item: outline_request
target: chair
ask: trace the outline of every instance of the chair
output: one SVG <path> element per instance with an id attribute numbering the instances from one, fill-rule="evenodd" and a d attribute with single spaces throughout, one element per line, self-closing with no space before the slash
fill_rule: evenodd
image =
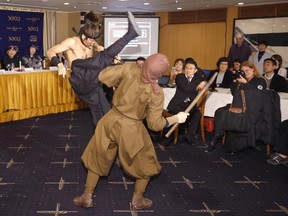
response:
<path id="1" fill-rule="evenodd" d="M 201 136 L 204 143 L 206 139 L 205 138 L 204 121 L 204 114 L 206 102 L 209 90 L 207 89 L 197 102 L 196 107 L 200 110 L 201 116 L 200 122 Z M 179 133 L 179 127 L 178 125 L 174 131 L 174 135 L 173 144 L 177 144 Z M 162 116 L 166 118 L 166 117 L 170 117 L 175 114 L 172 114 L 165 110 L 163 110 L 162 115 Z M 163 135 L 163 129 L 160 133 L 161 138 Z"/>
<path id="2" fill-rule="evenodd" d="M 201 134 L 203 142 L 207 141 L 206 140 L 205 136 L 204 119 L 204 115 L 206 103 L 207 98 L 208 94 L 209 91 L 207 89 L 198 101 L 197 104 L 198 109 L 200 109 L 201 116 L 200 123 Z"/>

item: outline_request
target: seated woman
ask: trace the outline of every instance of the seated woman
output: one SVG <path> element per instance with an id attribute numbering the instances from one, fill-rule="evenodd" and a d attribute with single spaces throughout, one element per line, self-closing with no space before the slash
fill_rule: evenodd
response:
<path id="1" fill-rule="evenodd" d="M 242 61 L 240 59 L 236 59 L 233 61 L 233 65 L 232 72 L 235 73 L 237 71 L 241 70 L 241 65 Z"/>
<path id="2" fill-rule="evenodd" d="M 36 69 L 42 69 L 42 59 L 38 54 L 37 56 L 36 50 L 37 52 L 37 47 L 34 45 L 30 45 L 28 51 L 29 52 L 28 55 L 23 56 L 22 59 L 24 63 L 25 67 Z"/>
<path id="3" fill-rule="evenodd" d="M 176 76 L 177 75 L 184 72 L 184 59 L 180 58 L 177 58 L 174 62 L 172 69 L 170 73 L 169 85 L 171 86 L 175 86 L 175 82 Z"/>
<path id="4" fill-rule="evenodd" d="M 207 79 L 208 80 L 210 80 L 213 75 L 217 72 L 218 72 L 218 74 L 216 78 L 210 87 L 211 90 L 215 90 L 216 87 L 225 88 L 230 88 L 230 87 L 233 82 L 233 74 L 228 68 L 228 58 L 226 57 L 223 57 L 219 58 L 216 64 L 217 68 L 216 70 L 212 70 Z"/>
<path id="5" fill-rule="evenodd" d="M 202 71 L 198 71 L 198 67 L 196 62 L 192 60 L 185 61 L 185 66 L 184 73 L 181 73 L 176 76 L 176 86 L 177 86 L 175 94 L 169 103 L 167 107 L 168 111 L 173 114 L 176 112 L 183 111 L 187 108 L 197 95 L 199 90 L 203 89 L 206 83 L 205 79 L 205 75 Z M 185 139 L 189 143 L 191 143 L 194 135 L 196 134 L 196 131 L 200 121 L 201 115 L 198 109 L 194 106 L 190 113 L 190 118 L 186 121 L 187 125 L 187 133 Z M 186 130 L 186 124 L 181 124 L 179 129 L 180 133 L 184 134 Z"/>
<path id="6" fill-rule="evenodd" d="M 235 97 L 235 91 L 241 89 L 245 90 L 245 95 L 248 89 L 254 90 L 261 91 L 266 89 L 266 83 L 264 79 L 253 62 L 246 61 L 241 64 L 241 69 L 245 74 L 238 74 L 235 83 L 232 83 L 231 88 L 231 92 L 233 96 L 233 105 L 235 102 L 238 106 L 242 104 L 242 102 L 239 103 L 239 96 L 237 93 L 237 100 Z M 217 109 L 214 116 L 215 124 L 215 128 L 214 135 L 210 144 L 205 152 L 209 153 L 215 150 L 216 146 L 220 144 L 224 135 L 225 131 L 224 125 L 224 121 L 230 105 L 223 107 Z M 247 104 L 253 104 L 247 100 L 252 100 L 256 103 L 262 99 L 251 95 L 253 97 L 246 97 Z M 247 107 L 247 112 L 254 108 L 250 106 L 251 107 Z"/>

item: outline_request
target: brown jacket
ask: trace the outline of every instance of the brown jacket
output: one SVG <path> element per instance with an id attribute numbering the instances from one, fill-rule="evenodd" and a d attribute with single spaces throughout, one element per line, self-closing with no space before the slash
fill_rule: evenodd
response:
<path id="1" fill-rule="evenodd" d="M 150 177 L 160 172 L 161 167 L 158 161 L 154 147 L 150 137 L 143 123 L 145 117 L 149 128 L 156 131 L 163 129 L 166 123 L 166 119 L 162 117 L 164 98 L 162 89 L 160 95 L 153 94 L 152 85 L 144 83 L 141 79 L 141 73 L 139 68 L 134 64 L 127 63 L 122 65 L 108 68 L 103 71 L 99 74 L 99 80 L 108 86 L 113 86 L 117 87 L 113 97 L 113 107 L 99 122 L 95 130 L 95 134 L 90 141 L 82 156 L 82 160 L 87 168 L 101 176 L 108 175 L 110 169 L 113 163 L 118 149 L 118 158 L 125 172 L 136 178 L 145 178 Z"/>

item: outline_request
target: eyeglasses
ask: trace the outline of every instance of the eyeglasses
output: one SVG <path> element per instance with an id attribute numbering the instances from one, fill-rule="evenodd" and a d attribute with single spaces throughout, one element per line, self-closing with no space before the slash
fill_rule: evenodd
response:
<path id="1" fill-rule="evenodd" d="M 18 48 L 17 46 L 10 46 L 9 45 L 8 50 L 16 50 L 17 52 Z"/>

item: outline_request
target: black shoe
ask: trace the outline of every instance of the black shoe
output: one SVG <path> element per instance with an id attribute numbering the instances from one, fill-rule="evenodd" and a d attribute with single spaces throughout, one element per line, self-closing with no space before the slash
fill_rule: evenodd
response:
<path id="1" fill-rule="evenodd" d="M 205 151 L 207 153 L 213 152 L 216 148 L 221 143 L 222 139 L 223 136 L 219 135 L 215 135 L 211 141 L 210 145 L 208 147 Z"/>
<path id="2" fill-rule="evenodd" d="M 284 164 L 288 163 L 288 157 L 285 158 L 279 155 L 280 154 L 275 154 L 274 157 L 271 158 L 267 160 L 267 164 L 268 163 L 272 165 L 277 165 Z"/>
<path id="3" fill-rule="evenodd" d="M 128 12 L 128 32 L 130 32 L 136 35 L 135 36 L 135 37 L 140 36 L 142 35 L 142 31 L 141 30 L 137 24 L 135 18 L 131 12 L 129 10 Z"/>
<path id="4" fill-rule="evenodd" d="M 209 145 L 205 151 L 206 153 L 210 153 L 215 151 L 216 147 L 212 145 Z"/>

